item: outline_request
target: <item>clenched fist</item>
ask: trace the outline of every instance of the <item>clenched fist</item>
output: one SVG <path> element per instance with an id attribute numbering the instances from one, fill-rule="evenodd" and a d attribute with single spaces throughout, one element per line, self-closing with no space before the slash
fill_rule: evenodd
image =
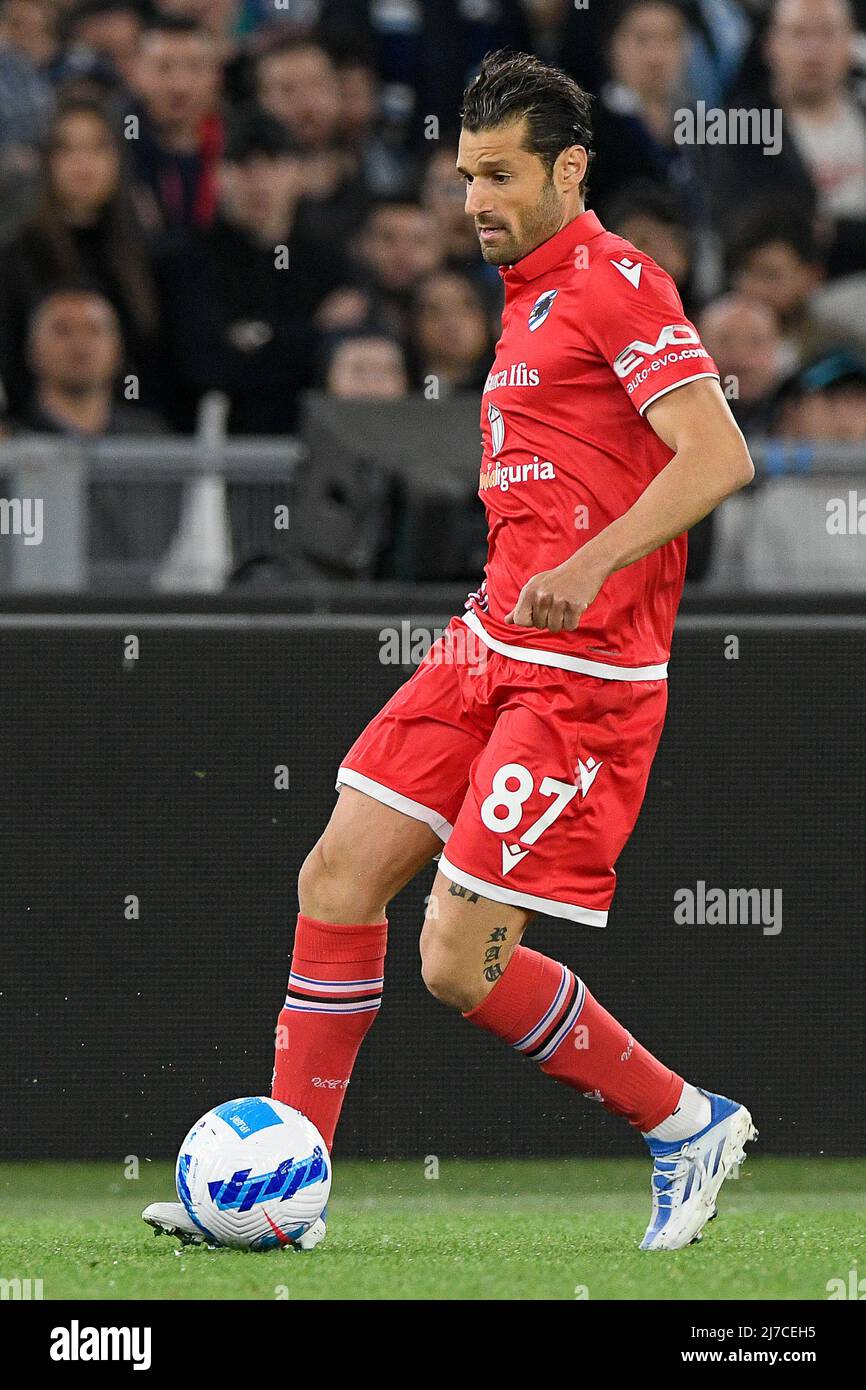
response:
<path id="1" fill-rule="evenodd" d="M 514 608 L 505 617 L 504 622 L 547 630 L 553 633 L 576 630 L 583 613 L 596 596 L 609 572 L 581 550 L 573 556 L 556 568 L 533 576 L 523 587 Z"/>

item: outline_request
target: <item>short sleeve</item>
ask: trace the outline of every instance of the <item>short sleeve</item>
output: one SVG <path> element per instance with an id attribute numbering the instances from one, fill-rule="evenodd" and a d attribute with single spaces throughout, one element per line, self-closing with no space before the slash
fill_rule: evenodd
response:
<path id="1" fill-rule="evenodd" d="M 595 260 L 587 290 L 587 314 L 584 326 L 588 338 L 606 360 L 633 404 L 641 414 L 658 398 L 686 383 L 704 377 L 720 378 L 717 366 L 701 342 L 697 329 L 685 316 L 680 296 L 670 276 L 647 257 L 607 251 Z"/>

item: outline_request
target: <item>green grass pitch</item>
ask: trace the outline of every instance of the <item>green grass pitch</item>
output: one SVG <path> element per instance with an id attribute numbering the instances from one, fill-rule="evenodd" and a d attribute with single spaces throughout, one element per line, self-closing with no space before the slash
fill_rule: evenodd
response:
<path id="1" fill-rule="evenodd" d="M 174 1196 L 171 1165 L 143 1162 L 138 1180 L 125 1179 L 121 1165 L 44 1163 L 0 1165 L 0 1279 L 41 1279 L 43 1299 L 386 1299 L 537 1300 L 683 1299 L 826 1300 L 828 1281 L 866 1275 L 866 1160 L 749 1158 L 737 1180 L 728 1180 L 720 1193 L 719 1214 L 700 1244 L 671 1255 L 641 1253 L 636 1248 L 649 1216 L 649 1164 L 638 1160 L 504 1161 L 441 1161 L 438 1178 L 426 1179 L 424 1162 L 337 1162 L 327 1242 L 315 1252 L 276 1251 L 260 1254 L 186 1247 L 150 1231 L 138 1217 L 147 1202 Z"/>

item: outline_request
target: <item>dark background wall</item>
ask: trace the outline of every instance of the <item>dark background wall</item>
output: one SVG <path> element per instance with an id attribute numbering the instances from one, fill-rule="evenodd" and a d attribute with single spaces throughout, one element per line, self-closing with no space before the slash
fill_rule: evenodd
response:
<path id="1" fill-rule="evenodd" d="M 208 1107 L 232 1096 L 269 1090 L 273 1026 L 284 994 L 297 869 L 329 813 L 338 758 L 408 671 L 379 662 L 379 633 L 390 619 L 150 616 L 4 619 L 0 628 L 2 827 L 0 1023 L 0 1158 L 171 1156 L 188 1125 Z M 690 1079 L 745 1100 L 757 1118 L 764 1153 L 851 1154 L 864 1152 L 864 809 L 866 794 L 862 696 L 866 638 L 865 619 L 730 615 L 684 618 L 675 643 L 668 719 L 641 820 L 620 864 L 620 885 L 607 930 L 537 919 L 526 940 L 568 962 L 639 1038 Z M 418 977 L 417 938 L 432 866 L 394 904 L 384 1004 L 347 1095 L 337 1152 L 368 1155 L 618 1154 L 637 1151 L 626 1127 L 446 1011 L 425 993 Z M 674 922 L 674 893 L 703 879 L 708 886 L 783 889 L 783 929 L 770 937 L 758 925 L 686 926 Z M 124 663 L 125 634 L 140 639 L 140 659 Z M 290 790 L 273 788 L 277 764 L 289 766 Z M 140 919 L 123 916 L 127 894 L 139 895 Z M 739 660 L 725 660 L 725 638 L 739 637 Z"/>

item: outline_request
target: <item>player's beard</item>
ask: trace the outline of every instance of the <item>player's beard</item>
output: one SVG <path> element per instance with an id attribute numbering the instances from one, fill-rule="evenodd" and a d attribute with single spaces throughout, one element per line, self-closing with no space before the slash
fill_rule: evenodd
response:
<path id="1" fill-rule="evenodd" d="M 506 229 L 503 236 L 494 244 L 481 248 L 483 258 L 490 264 L 502 265 L 512 264 L 524 257 L 558 231 L 562 224 L 562 201 L 551 178 L 547 178 L 537 202 L 516 219 L 518 225 L 513 229 Z"/>

